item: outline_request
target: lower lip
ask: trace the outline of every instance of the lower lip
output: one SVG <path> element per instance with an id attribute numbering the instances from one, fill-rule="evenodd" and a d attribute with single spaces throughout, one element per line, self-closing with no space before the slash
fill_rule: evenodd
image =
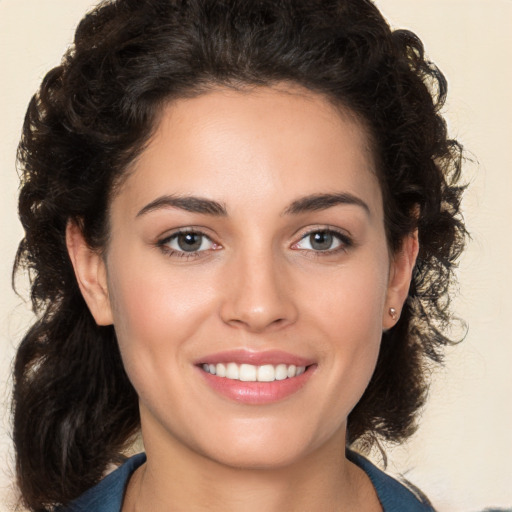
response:
<path id="1" fill-rule="evenodd" d="M 198 368 L 206 382 L 213 390 L 226 397 L 234 401 L 245 404 L 256 405 L 270 404 L 284 399 L 292 395 L 300 390 L 304 386 L 311 376 L 316 365 L 308 367 L 305 372 L 298 376 L 278 381 L 266 382 L 246 382 L 213 375 Z"/>

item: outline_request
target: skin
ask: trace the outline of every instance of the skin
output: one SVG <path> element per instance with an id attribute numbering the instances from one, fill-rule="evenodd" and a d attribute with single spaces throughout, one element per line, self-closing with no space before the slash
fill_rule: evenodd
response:
<path id="1" fill-rule="evenodd" d="M 109 245 L 103 255 L 87 247 L 76 224 L 68 225 L 68 247 L 82 292 L 98 324 L 115 326 L 126 370 L 139 396 L 143 439 L 149 461 L 131 478 L 122 510 L 208 510 L 239 511 L 382 510 L 368 476 L 345 459 L 346 418 L 365 390 L 376 364 L 382 332 L 394 324 L 388 309 L 403 307 L 418 247 L 415 236 L 406 237 L 401 251 L 391 256 L 385 238 L 382 198 L 364 128 L 351 115 L 335 108 L 321 96 L 296 87 L 283 85 L 246 91 L 216 90 L 192 99 L 177 100 L 166 108 L 149 146 L 134 163 L 125 182 L 111 203 Z M 257 352 L 277 349 L 314 361 L 308 382 L 294 394 L 274 403 L 253 406 L 228 399 L 208 386 L 196 363 L 209 354 L 238 348 Z M 200 214 L 156 201 L 165 196 L 193 196 L 215 201 L 225 208 L 225 215 Z M 347 194 L 359 200 L 296 213 L 286 213 L 294 201 L 314 194 Z M 174 234 L 178 228 L 204 233 L 199 251 L 183 254 Z M 312 243 L 310 232 L 337 231 L 327 251 Z"/>

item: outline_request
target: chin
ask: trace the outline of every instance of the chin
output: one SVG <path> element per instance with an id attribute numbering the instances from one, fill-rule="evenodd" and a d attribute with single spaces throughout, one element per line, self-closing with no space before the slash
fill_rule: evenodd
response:
<path id="1" fill-rule="evenodd" d="M 288 421 L 286 425 L 273 425 L 252 429 L 252 434 L 246 431 L 242 433 L 234 433 L 225 435 L 215 441 L 209 440 L 203 444 L 205 450 L 200 450 L 204 456 L 225 466 L 242 469 L 264 470 L 273 469 L 278 469 L 291 466 L 307 458 L 313 452 L 329 442 L 329 436 L 325 433 L 321 435 L 315 435 L 308 431 L 302 431 L 295 425 L 291 427 Z M 344 435 L 340 435 L 340 449 L 343 454 Z M 333 436 L 330 440 L 336 442 L 337 436 Z"/>
<path id="2" fill-rule="evenodd" d="M 209 458 L 217 463 L 227 467 L 248 470 L 262 470 L 279 469 L 291 466 L 305 457 L 304 448 L 287 449 L 282 447 L 263 447 L 265 448 L 243 447 L 238 448 L 230 447 L 220 453 L 211 453 Z"/>

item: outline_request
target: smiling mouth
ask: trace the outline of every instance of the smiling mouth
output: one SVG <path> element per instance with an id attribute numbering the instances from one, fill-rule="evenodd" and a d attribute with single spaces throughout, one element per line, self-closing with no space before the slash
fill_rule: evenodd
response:
<path id="1" fill-rule="evenodd" d="M 273 365 L 269 364 L 258 366 L 250 364 L 238 364 L 234 362 L 227 363 L 207 364 L 206 362 L 200 366 L 205 372 L 218 377 L 245 382 L 269 382 L 280 381 L 297 377 L 302 374 L 307 370 L 308 366 L 301 366 L 282 364 Z"/>

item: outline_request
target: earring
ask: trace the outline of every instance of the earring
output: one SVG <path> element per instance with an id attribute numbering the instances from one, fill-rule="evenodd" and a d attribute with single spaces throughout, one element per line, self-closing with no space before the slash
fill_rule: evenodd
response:
<path id="1" fill-rule="evenodd" d="M 389 310 L 389 314 L 394 321 L 396 321 L 398 317 L 398 315 L 397 311 L 394 307 L 390 307 Z"/>

